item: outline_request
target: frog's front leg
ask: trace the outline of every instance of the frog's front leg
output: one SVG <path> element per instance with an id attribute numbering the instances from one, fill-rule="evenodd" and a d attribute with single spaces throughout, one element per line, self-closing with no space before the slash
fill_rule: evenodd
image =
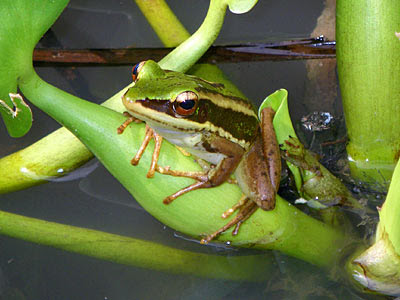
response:
<path id="1" fill-rule="evenodd" d="M 182 189 L 167 197 L 162 201 L 166 204 L 169 204 L 178 197 L 188 192 L 201 188 L 208 188 L 217 186 L 230 179 L 230 175 L 232 174 L 239 163 L 244 151 L 244 149 L 236 144 L 222 138 L 215 138 L 211 140 L 204 141 L 211 153 L 214 151 L 222 154 L 225 156 L 218 164 L 215 168 L 211 168 L 206 172 L 196 172 L 172 170 L 168 167 L 162 167 L 157 164 L 163 137 L 159 135 L 150 127 L 146 124 L 145 136 L 141 145 L 135 156 L 130 163 L 137 166 L 152 137 L 155 141 L 155 146 L 152 157 L 151 166 L 146 177 L 153 177 L 155 171 L 165 175 L 169 175 L 179 177 L 185 177 L 195 179 L 197 182 Z M 118 133 L 122 134 L 126 127 L 133 122 L 138 122 L 138 119 L 131 117 L 118 128 Z"/>
<path id="2" fill-rule="evenodd" d="M 147 147 L 149 142 L 153 137 L 155 144 L 152 156 L 151 164 L 148 172 L 146 176 L 149 178 L 153 177 L 158 165 L 157 165 L 160 152 L 163 138 L 159 135 L 151 128 L 147 125 L 146 126 L 146 130 L 145 137 L 138 151 L 135 156 L 131 161 L 132 165 L 137 165 L 141 159 L 142 155 Z"/>
<path id="3" fill-rule="evenodd" d="M 188 186 L 165 198 L 163 202 L 166 204 L 170 203 L 180 196 L 188 192 L 202 188 L 209 188 L 217 186 L 229 180 L 231 175 L 239 164 L 244 153 L 244 149 L 235 143 L 221 138 L 216 138 L 206 144 L 210 151 L 217 148 L 220 153 L 226 156 L 219 162 L 215 168 L 210 169 L 207 173 L 189 172 L 166 170 L 167 171 L 162 173 L 174 176 L 187 177 L 197 180 L 198 181 Z"/>
<path id="4" fill-rule="evenodd" d="M 146 123 L 145 132 L 145 136 L 142 143 L 133 159 L 131 161 L 131 165 L 137 165 L 139 162 L 151 139 L 154 139 L 155 143 L 155 146 L 152 157 L 151 165 L 147 174 L 148 179 L 149 178 L 153 177 L 155 172 L 157 168 L 157 164 L 162 143 L 163 138 L 159 135 L 150 127 Z M 133 122 L 138 123 L 143 122 L 135 117 L 130 116 L 117 130 L 118 134 L 122 134 L 128 125 Z"/>

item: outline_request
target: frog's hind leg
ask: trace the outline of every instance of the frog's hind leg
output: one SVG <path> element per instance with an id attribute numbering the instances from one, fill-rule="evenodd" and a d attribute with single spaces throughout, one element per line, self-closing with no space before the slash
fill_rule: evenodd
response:
<path id="1" fill-rule="evenodd" d="M 201 240 L 201 244 L 206 244 L 208 243 L 220 234 L 225 231 L 234 226 L 236 228 L 232 231 L 232 235 L 236 235 L 238 232 L 240 225 L 250 217 L 258 208 L 257 204 L 250 200 L 251 199 L 246 198 L 245 202 L 241 207 L 239 211 L 235 217 L 225 225 L 213 233 L 207 236 Z"/>
<path id="2" fill-rule="evenodd" d="M 221 217 L 225 219 L 232 215 L 237 209 L 239 209 L 247 203 L 247 196 L 244 194 L 242 194 L 242 195 L 238 202 L 233 206 L 224 212 Z"/>
<path id="3" fill-rule="evenodd" d="M 165 198 L 163 202 L 166 204 L 170 203 L 180 196 L 184 194 L 198 189 L 214 187 L 220 185 L 229 179 L 231 175 L 239 164 L 244 151 L 242 147 L 232 142 L 220 139 L 216 139 L 213 143 L 212 146 L 217 149 L 222 154 L 226 156 L 214 167 L 205 172 L 197 172 L 175 171 L 165 168 L 162 170 L 158 170 L 160 173 L 175 176 L 191 178 L 197 181 L 191 185 L 184 188 Z"/>
<path id="4" fill-rule="evenodd" d="M 265 107 L 261 112 L 261 129 L 262 147 L 263 153 L 267 163 L 267 169 L 269 173 L 269 177 L 276 194 L 279 188 L 281 173 L 281 164 L 280 151 L 275 132 L 273 125 L 273 119 L 276 112 L 270 107 Z"/>

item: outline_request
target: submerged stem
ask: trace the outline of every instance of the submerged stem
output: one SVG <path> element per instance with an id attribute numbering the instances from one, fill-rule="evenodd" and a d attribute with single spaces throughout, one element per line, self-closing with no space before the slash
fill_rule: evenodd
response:
<path id="1" fill-rule="evenodd" d="M 269 255 L 229 256 L 222 256 L 192 252 L 165 246 L 152 242 L 93 230 L 54 223 L 0 211 L 0 234 L 36 243 L 117 263 L 179 274 L 190 274 L 203 277 L 234 280 L 243 280 L 258 281 L 265 280 L 268 276 L 268 271 L 272 266 Z"/>

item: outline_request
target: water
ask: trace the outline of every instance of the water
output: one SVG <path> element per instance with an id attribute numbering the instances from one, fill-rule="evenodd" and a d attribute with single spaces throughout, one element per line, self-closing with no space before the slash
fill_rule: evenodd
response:
<path id="1" fill-rule="evenodd" d="M 359 295 L 350 287 L 333 278 L 322 270 L 276 252 L 271 255 L 274 267 L 269 280 L 255 283 L 208 279 L 185 275 L 176 275 L 140 268 L 124 266 L 2 236 L 0 240 L 0 299 L 238 299 L 370 299 L 363 295 Z M 212 246 L 203 246 L 163 225 L 143 210 L 111 175 L 98 162 L 92 161 L 82 169 L 69 175 L 68 180 L 53 180 L 48 184 L 1 196 L 0 209 L 36 218 L 150 240 L 182 249 L 226 256 L 232 255 L 259 254 L 251 250 L 239 250 L 226 245 Z M 345 164 L 338 166 L 336 158 L 343 153 L 344 145 L 340 140 L 345 137 L 340 104 L 336 100 L 336 91 L 332 90 L 333 81 L 316 82 L 307 70 L 313 64 L 321 68 L 333 61 L 294 62 L 268 62 L 225 64 L 220 66 L 238 87 L 258 105 L 267 95 L 282 87 L 288 89 L 291 114 L 298 133 L 310 148 L 325 155 L 322 160 L 339 174 L 346 175 Z M 41 44 L 47 46 L 74 48 L 141 47 L 160 47 L 160 43 L 133 2 L 127 0 L 115 1 L 73 0 L 54 26 L 53 31 Z M 323 7 L 323 0 L 302 1 L 287 0 L 283 1 L 262 1 L 247 15 L 228 15 L 218 43 L 239 43 L 245 41 L 281 40 L 309 36 Z M 130 82 L 130 66 L 123 67 L 37 68 L 38 72 L 45 80 L 80 97 L 101 103 Z M 0 133 L 0 157 L 29 145 L 59 127 L 57 123 L 33 106 L 34 122 L 31 132 L 25 137 L 18 139 L 10 139 L 2 126 Z M 192 33 L 201 22 L 208 6 L 208 1 L 183 1 L 175 0 L 168 3 Z M 319 132 L 306 130 L 301 120 L 314 112 L 328 112 L 340 125 Z M 322 141 L 340 141 L 327 146 L 328 150 L 320 147 Z"/>

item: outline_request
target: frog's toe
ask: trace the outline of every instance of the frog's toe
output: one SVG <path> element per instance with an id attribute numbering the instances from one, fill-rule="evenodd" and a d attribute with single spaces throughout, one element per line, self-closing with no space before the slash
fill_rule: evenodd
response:
<path id="1" fill-rule="evenodd" d="M 250 200 L 246 198 L 247 200 L 242 206 L 239 211 L 237 215 L 235 217 L 222 227 L 213 233 L 209 235 L 208 235 L 199 242 L 202 244 L 206 244 L 208 243 L 219 235 L 235 225 L 235 229 L 232 231 L 232 235 L 237 235 L 240 225 L 250 217 L 258 208 L 257 204 Z"/>

